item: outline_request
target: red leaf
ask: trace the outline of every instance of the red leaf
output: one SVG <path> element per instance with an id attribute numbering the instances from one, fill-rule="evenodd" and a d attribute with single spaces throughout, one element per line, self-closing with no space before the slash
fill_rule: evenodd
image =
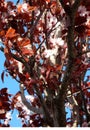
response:
<path id="1" fill-rule="evenodd" d="M 67 29 L 63 29 L 62 31 L 62 35 L 65 35 L 67 33 Z"/>
<path id="2" fill-rule="evenodd" d="M 27 79 L 31 76 L 27 73 L 26 72 L 25 76 Z"/>
<path id="3" fill-rule="evenodd" d="M 27 87 L 27 90 L 30 95 L 34 95 L 34 93 L 33 86 L 30 85 L 28 89 Z"/>
<path id="4" fill-rule="evenodd" d="M 86 32 L 86 35 L 90 36 L 90 30 L 89 28 Z"/>
<path id="5" fill-rule="evenodd" d="M 5 36 L 5 31 L 3 30 L 1 31 L 0 32 L 0 37 Z"/>
<path id="6" fill-rule="evenodd" d="M 0 114 L 0 119 L 6 119 L 6 115 L 5 117 L 6 114 Z"/>
<path id="7" fill-rule="evenodd" d="M 41 85 L 39 86 L 40 92 L 42 92 L 43 94 L 44 89 L 43 91 L 43 86 Z"/>
<path id="8" fill-rule="evenodd" d="M 22 5 L 18 5 L 17 8 L 18 13 L 20 13 L 22 8 Z"/>
<path id="9" fill-rule="evenodd" d="M 32 85 L 37 83 L 37 80 L 31 79 L 30 80 L 30 84 Z"/>
<path id="10" fill-rule="evenodd" d="M 0 107 L 2 107 L 2 102 L 0 100 Z"/>
<path id="11" fill-rule="evenodd" d="M 14 29 L 11 27 L 10 27 L 7 32 L 5 36 L 5 37 L 10 39 L 16 37 L 18 35 L 15 33 L 15 29 Z"/>
<path id="12" fill-rule="evenodd" d="M 6 67 L 9 67 L 10 65 L 10 63 L 8 59 L 6 59 L 4 63 L 5 68 Z"/>
<path id="13" fill-rule="evenodd" d="M 38 114 L 32 114 L 34 115 L 30 115 L 30 117 L 33 121 L 35 118 Z"/>
<path id="14" fill-rule="evenodd" d="M 29 39 L 25 39 L 22 43 L 22 46 L 26 46 L 30 44 L 30 40 Z"/>
<path id="15" fill-rule="evenodd" d="M 7 111 L 11 110 L 10 106 L 10 102 L 9 104 L 6 100 L 4 103 L 3 101 L 3 108 Z"/>
<path id="16" fill-rule="evenodd" d="M 8 55 L 9 52 L 7 47 L 5 47 L 4 50 L 4 54 L 7 55 Z"/>
<path id="17" fill-rule="evenodd" d="M 20 49 L 22 50 L 22 54 L 25 55 L 30 55 L 30 56 L 34 55 L 34 51 L 30 49 L 24 48 Z"/>
<path id="18" fill-rule="evenodd" d="M 18 102 L 18 97 L 21 96 L 20 90 L 19 92 L 15 93 L 17 94 L 12 98 L 12 104 L 11 105 L 12 109 L 14 109 L 14 105 Z"/>
<path id="19" fill-rule="evenodd" d="M 50 3 L 51 0 L 44 0 L 48 3 Z"/>
<path id="20" fill-rule="evenodd" d="M 60 71 L 61 69 L 61 65 L 58 65 L 57 63 L 56 67 L 56 71 Z"/>
<path id="21" fill-rule="evenodd" d="M 9 96 L 8 98 L 9 94 L 5 93 L 7 94 L 3 94 L 6 96 L 2 96 L 3 103 L 5 101 L 9 101 Z"/>
<path id="22" fill-rule="evenodd" d="M 18 74 L 18 75 L 21 81 L 25 81 L 26 77 L 21 73 Z"/>
<path id="23" fill-rule="evenodd" d="M 85 33 L 85 31 L 86 27 L 83 25 L 81 25 L 75 28 L 76 33 L 77 32 L 81 35 Z"/>
<path id="24" fill-rule="evenodd" d="M 88 98 L 90 98 L 90 92 L 86 91 L 85 93 Z"/>
<path id="25" fill-rule="evenodd" d="M 77 17 L 76 17 L 75 21 L 75 25 L 78 26 L 86 22 L 87 21 L 87 17 L 85 16 L 81 17 L 83 16 L 79 16 Z"/>
<path id="26" fill-rule="evenodd" d="M 46 73 L 46 78 L 47 80 L 50 74 L 50 69 L 48 69 Z"/>
<path id="27" fill-rule="evenodd" d="M 7 91 L 7 88 L 2 88 L 0 92 L 2 95 L 6 95 Z"/>
<path id="28" fill-rule="evenodd" d="M 90 87 L 90 82 L 87 82 L 86 86 L 89 87 Z"/>
<path id="29" fill-rule="evenodd" d="M 18 45 L 19 47 L 23 47 L 29 45 L 30 44 L 30 40 L 28 39 L 24 39 L 20 41 L 19 40 Z"/>

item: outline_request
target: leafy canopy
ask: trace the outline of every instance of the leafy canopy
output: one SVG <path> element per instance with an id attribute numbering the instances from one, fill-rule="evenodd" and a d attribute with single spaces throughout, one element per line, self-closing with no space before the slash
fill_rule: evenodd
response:
<path id="1" fill-rule="evenodd" d="M 86 75 L 86 72 L 89 72 L 90 66 L 90 17 L 90 0 L 23 0 L 23 4 L 18 0 L 16 6 L 10 1 L 6 2 L 3 0 L 0 1 L 0 41 L 1 39 L 0 49 L 6 57 L 4 64 L 5 70 L 1 73 L 1 78 L 4 83 L 4 75 L 8 73 L 14 79 L 19 83 L 20 91 L 12 95 L 8 93 L 7 88 L 0 89 L 0 126 L 2 127 L 9 126 L 10 118 L 10 112 L 16 108 L 18 112 L 18 118 L 20 118 L 23 127 L 28 127 L 53 126 L 51 127 L 57 126 L 61 127 L 65 126 L 76 127 L 80 126 L 81 127 L 90 125 L 90 75 Z M 66 118 L 66 111 L 67 107 L 71 112 L 71 117 Z M 15 89 L 13 85 L 11 89 Z"/>

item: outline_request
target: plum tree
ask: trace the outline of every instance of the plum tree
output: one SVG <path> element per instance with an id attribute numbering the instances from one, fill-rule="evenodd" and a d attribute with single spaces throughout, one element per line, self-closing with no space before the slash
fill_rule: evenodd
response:
<path id="1" fill-rule="evenodd" d="M 17 1 L 16 5 L 12 4 L 14 2 L 1 0 L 0 3 L 0 38 L 1 42 L 0 47 L 0 51 L 5 55 L 5 59 L 4 66 L 6 69 L 1 73 L 1 78 L 4 83 L 4 74 L 9 73 L 11 77 L 17 81 L 20 89 L 21 90 L 16 92 L 13 96 L 7 92 L 8 88 L 4 88 L 0 90 L 0 119 L 1 121 L 0 126 L 10 126 L 9 124 L 10 118 L 8 118 L 8 112 L 14 109 L 18 110 L 18 118 L 21 118 L 22 127 L 67 127 L 65 126 L 74 127 L 89 127 L 90 123 L 90 74 L 86 75 L 87 70 L 89 73 L 90 65 L 90 16 L 90 0 L 27 0 L 23 0 L 23 3 L 20 3 L 20 0 Z M 71 117 L 68 119 L 66 109 L 69 108 Z"/>

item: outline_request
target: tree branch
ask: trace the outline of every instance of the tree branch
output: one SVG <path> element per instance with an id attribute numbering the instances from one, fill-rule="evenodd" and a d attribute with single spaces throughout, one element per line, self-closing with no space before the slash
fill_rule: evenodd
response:
<path id="1" fill-rule="evenodd" d="M 44 109 L 40 109 L 40 110 L 30 105 L 30 104 L 26 99 L 24 93 L 24 86 L 23 88 L 20 84 L 21 97 L 22 101 L 27 108 L 36 113 L 40 114 L 44 114 L 46 119 L 47 119 L 50 125 L 53 125 L 52 122 L 51 118 L 47 109 L 47 107 L 41 94 L 37 87 L 37 85 L 35 85 L 34 89 L 36 90 L 37 94 L 38 97 L 42 105 L 42 108 Z M 12 53 L 11 52 L 11 56 L 16 60 L 22 63 L 22 65 L 23 63 L 26 68 L 28 73 L 31 75 L 30 66 L 28 63 L 27 64 L 23 57 L 18 57 Z M 0 49 L 3 53 L 4 52 L 4 48 L 2 47 L 0 47 Z M 32 78 L 35 78 L 33 76 L 32 74 Z"/>
<path id="2" fill-rule="evenodd" d="M 66 14 L 70 15 L 71 13 L 71 6 L 69 4 L 68 6 L 66 5 L 65 4 L 64 0 L 59 0 L 63 8 L 66 13 Z"/>
<path id="3" fill-rule="evenodd" d="M 74 65 L 73 61 L 76 56 L 76 50 L 74 46 L 74 21 L 75 21 L 74 17 L 75 17 L 73 13 L 71 13 L 72 14 L 68 16 L 70 21 L 70 24 L 68 28 L 67 44 L 68 48 L 68 61 L 65 74 L 63 79 L 62 84 L 60 88 L 60 92 L 59 95 L 65 96 L 66 91 L 68 86 L 68 82 L 69 83 L 72 71 L 73 71 Z M 71 6 L 75 8 L 76 9 L 74 9 L 76 13 L 76 10 L 78 7 L 81 1 L 82 0 L 76 0 L 74 4 Z M 61 3 L 64 8 L 65 8 L 64 5 L 64 1 L 62 0 L 60 0 Z M 71 12 L 73 12 L 73 8 L 72 8 Z"/>
<path id="4" fill-rule="evenodd" d="M 25 62 L 22 57 L 17 57 L 15 54 L 11 53 L 10 53 L 13 58 L 18 61 L 22 63 L 24 63 Z M 0 50 L 4 53 L 4 47 L 0 46 Z"/>
<path id="5" fill-rule="evenodd" d="M 34 88 L 36 91 L 37 96 L 38 96 L 43 108 L 44 112 L 45 112 L 45 116 L 46 118 L 50 116 L 45 102 L 43 98 L 41 93 L 37 87 L 39 86 L 35 85 Z"/>
<path id="6" fill-rule="evenodd" d="M 21 98 L 23 103 L 27 108 L 33 112 L 40 114 L 43 114 L 43 109 L 42 108 L 38 108 L 34 107 L 31 105 L 30 104 L 26 99 L 24 93 L 24 87 L 22 83 L 20 86 Z"/>
<path id="7" fill-rule="evenodd" d="M 28 64 L 23 57 L 16 56 L 15 54 L 11 53 L 9 54 L 16 60 L 20 62 L 25 65 L 27 72 L 31 73 L 30 72 L 30 68 Z M 4 47 L 1 46 L 0 49 L 4 54 Z"/>
<path id="8" fill-rule="evenodd" d="M 86 51 L 81 52 L 83 53 L 78 54 L 78 57 L 80 57 L 85 54 L 89 55 L 87 54 L 90 53 L 90 50 L 86 50 Z"/>
<path id="9" fill-rule="evenodd" d="M 0 46 L 0 51 L 4 52 L 4 47 Z"/>
<path id="10" fill-rule="evenodd" d="M 64 108 L 65 102 L 66 94 L 68 86 L 69 83 L 71 79 L 70 77 L 72 77 L 71 75 L 74 68 L 74 59 L 75 59 L 77 54 L 76 50 L 74 46 L 74 33 L 75 29 L 74 31 L 75 27 L 74 29 L 75 17 L 75 13 L 79 5 L 81 0 L 76 0 L 74 4 L 71 6 L 69 6 L 68 11 L 64 3 L 64 0 L 60 0 L 60 2 L 65 11 L 70 22 L 69 26 L 68 27 L 67 43 L 68 51 L 68 56 L 67 54 L 68 58 L 68 62 L 66 68 L 66 72 L 65 72 L 63 80 L 61 85 L 60 88 L 59 92 L 56 98 L 57 105 L 56 109 L 57 107 L 57 114 L 58 112 L 57 116 L 58 120 L 60 120 L 59 125 L 64 126 L 66 125 L 65 120 L 66 120 L 65 107 Z M 60 119 L 60 116 L 59 118 L 60 114 L 58 113 L 61 113 L 61 115 L 63 118 L 64 119 Z M 73 8 L 72 7 L 76 8 L 74 9 L 74 13 L 73 10 Z"/>
<path id="11" fill-rule="evenodd" d="M 41 108 L 40 109 L 36 108 L 30 105 L 30 103 L 26 99 L 24 94 L 24 87 L 23 84 L 22 85 L 20 85 L 21 99 L 22 99 L 22 101 L 27 108 L 32 111 L 39 114 L 43 114 L 43 109 Z M 28 68 L 29 68 L 28 66 L 22 57 L 18 57 L 12 53 L 11 53 L 11 55 L 16 60 L 22 63 L 22 64 L 24 64 L 28 71 L 30 70 Z M 4 52 L 4 48 L 2 46 L 0 48 L 1 51 Z M 29 72 L 30 73 L 30 72 Z"/>
<path id="12" fill-rule="evenodd" d="M 38 17 L 35 22 L 34 24 L 33 22 L 33 25 L 30 30 L 30 38 L 32 36 L 36 27 L 38 23 L 38 22 L 43 14 L 45 10 L 45 8 L 43 8 L 43 9 L 40 13 Z"/>
<path id="13" fill-rule="evenodd" d="M 74 4 L 72 5 L 72 9 L 73 13 L 75 13 L 79 6 L 82 0 L 75 0 Z"/>

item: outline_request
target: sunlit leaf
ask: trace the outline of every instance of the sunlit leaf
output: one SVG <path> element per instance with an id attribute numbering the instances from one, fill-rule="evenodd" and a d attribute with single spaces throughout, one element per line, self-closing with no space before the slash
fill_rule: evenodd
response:
<path id="1" fill-rule="evenodd" d="M 18 46 L 21 47 L 22 47 L 26 46 L 30 44 L 30 40 L 28 39 L 22 39 L 22 40 L 18 42 Z"/>
<path id="2" fill-rule="evenodd" d="M 34 51 L 30 49 L 24 48 L 20 49 L 22 50 L 22 54 L 25 55 L 30 55 L 30 56 L 34 55 Z"/>
<path id="3" fill-rule="evenodd" d="M 3 30 L 1 31 L 0 32 L 0 37 L 5 36 L 5 31 Z"/>
<path id="4" fill-rule="evenodd" d="M 17 35 L 15 32 L 15 28 L 14 30 L 11 26 L 6 33 L 5 37 L 11 39 L 11 38 L 15 38 Z"/>
<path id="5" fill-rule="evenodd" d="M 1 114 L 5 114 L 5 110 L 4 109 L 0 109 L 0 117 L 1 115 Z"/>
<path id="6" fill-rule="evenodd" d="M 51 0 L 44 0 L 48 3 L 50 3 Z"/>
<path id="7" fill-rule="evenodd" d="M 8 50 L 5 46 L 4 51 L 4 53 L 7 54 L 10 52 Z"/>

